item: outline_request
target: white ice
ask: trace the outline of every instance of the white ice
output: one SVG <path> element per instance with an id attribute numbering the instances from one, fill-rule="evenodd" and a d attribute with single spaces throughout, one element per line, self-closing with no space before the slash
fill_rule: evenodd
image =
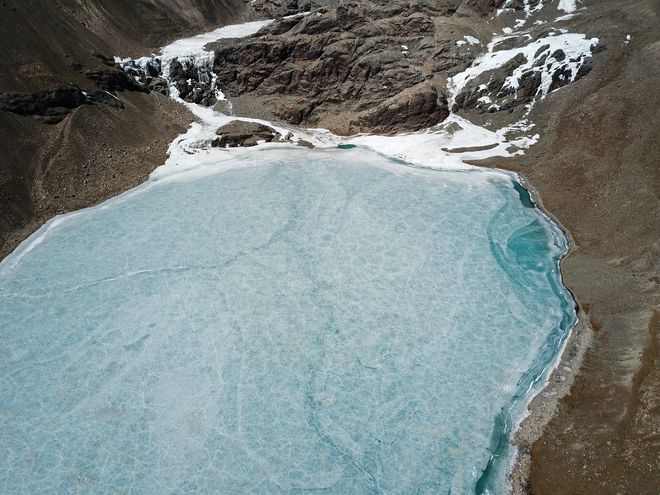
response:
<path id="1" fill-rule="evenodd" d="M 49 231 L 25 253 L 22 247 L 0 264 L 0 417 L 4 418 L 0 448 L 0 481 L 3 493 L 327 493 L 471 493 L 489 459 L 495 419 L 503 410 L 515 417 L 521 414 L 526 396 L 566 335 L 571 297 L 559 283 L 557 260 L 567 247 L 560 231 L 535 209 L 524 207 L 511 177 L 501 173 L 429 171 L 411 168 L 362 150 L 285 150 L 255 152 L 228 160 L 212 174 L 183 181 L 152 181 L 132 192 L 49 225 Z M 503 486 L 502 464 L 494 486 Z"/>
<path id="2" fill-rule="evenodd" d="M 558 7 L 557 5 L 558 10 L 561 10 L 567 13 L 571 13 L 575 11 L 577 7 L 576 2 L 576 0 L 559 0 Z"/>

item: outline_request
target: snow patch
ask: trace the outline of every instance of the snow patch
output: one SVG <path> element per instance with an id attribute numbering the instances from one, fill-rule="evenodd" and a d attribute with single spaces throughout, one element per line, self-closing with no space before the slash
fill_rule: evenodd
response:
<path id="1" fill-rule="evenodd" d="M 559 22 L 571 19 L 577 16 L 579 14 L 575 13 L 571 13 L 569 14 L 563 15 L 556 18 L 555 21 L 555 22 Z"/>
<path id="2" fill-rule="evenodd" d="M 242 24 L 225 26 L 212 31 L 188 38 L 177 40 L 161 49 L 160 57 L 164 59 L 171 59 L 188 56 L 202 52 L 208 53 L 203 48 L 208 44 L 214 42 L 220 39 L 239 38 L 246 37 L 254 34 L 264 27 L 272 23 L 273 19 L 272 20 L 256 21 Z"/>
<path id="3" fill-rule="evenodd" d="M 508 157 L 522 154 L 522 147 L 528 147 L 526 143 L 519 140 L 509 141 L 506 136 L 515 129 L 505 128 L 498 131 L 492 131 L 476 125 L 453 113 L 441 124 L 420 132 L 388 136 L 376 135 L 361 135 L 343 139 L 345 143 L 363 146 L 384 155 L 422 167 L 436 169 L 468 170 L 477 168 L 465 162 L 472 160 L 479 160 L 497 156 Z M 512 145 L 521 149 L 511 150 Z"/>
<path id="4" fill-rule="evenodd" d="M 559 0 L 559 3 L 557 7 L 558 10 L 561 10 L 567 13 L 571 13 L 575 11 L 577 9 L 576 0 Z"/>
<path id="5" fill-rule="evenodd" d="M 548 92 L 552 82 L 553 73 L 560 67 L 564 67 L 566 71 L 570 72 L 570 77 L 573 81 L 580 67 L 591 54 L 591 48 L 598 43 L 598 38 L 587 39 L 584 34 L 570 33 L 557 34 L 551 33 L 547 37 L 539 39 L 522 47 L 504 50 L 492 51 L 496 44 L 506 38 L 496 37 L 488 46 L 488 52 L 476 59 L 472 66 L 449 79 L 449 86 L 451 94 L 450 105 L 454 102 L 454 97 L 463 90 L 468 82 L 485 72 L 499 68 L 519 54 L 525 56 L 526 62 L 520 65 L 505 81 L 504 87 L 518 89 L 522 74 L 530 70 L 540 71 L 542 80 L 539 90 L 539 96 L 544 96 Z M 561 49 L 566 57 L 561 61 L 554 58 L 552 54 Z M 535 62 L 544 54 L 549 56 L 541 66 L 535 66 Z M 535 56 L 544 45 L 548 45 L 539 55 Z"/>

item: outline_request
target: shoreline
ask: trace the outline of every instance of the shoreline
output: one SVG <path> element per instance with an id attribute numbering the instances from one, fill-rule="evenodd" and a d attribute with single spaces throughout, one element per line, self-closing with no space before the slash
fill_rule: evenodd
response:
<path id="1" fill-rule="evenodd" d="M 78 197 L 58 206 L 48 204 L 35 210 L 29 222 L 7 232 L 4 242 L 0 246 L 0 262 L 17 249 L 20 244 L 57 216 L 67 214 L 94 206 L 119 195 L 149 180 L 149 175 L 166 161 L 171 138 L 175 138 L 193 122 L 193 116 L 184 108 L 174 102 L 168 97 L 153 95 L 154 100 L 151 104 L 152 108 L 157 107 L 165 112 L 161 117 L 169 119 L 161 129 L 161 133 L 152 141 L 144 142 L 134 148 L 134 152 L 121 168 L 111 170 L 117 174 L 95 190 L 86 187 L 76 192 Z M 68 118 L 88 119 L 91 113 L 90 108 L 81 107 L 74 110 Z M 104 154 L 109 151 L 115 153 L 116 148 L 121 149 L 121 146 L 105 149 L 101 144 L 99 154 Z M 60 123 L 56 128 L 48 130 L 58 134 L 65 123 Z"/>
<path id="2" fill-rule="evenodd" d="M 519 172 L 513 172 L 519 179 L 521 184 L 530 195 L 536 207 L 544 215 L 563 233 L 568 243 L 568 249 L 559 262 L 559 266 L 561 283 L 571 296 L 573 301 L 576 320 L 566 337 L 549 370 L 543 387 L 527 401 L 524 415 L 516 425 L 509 442 L 515 449 L 514 457 L 506 473 L 511 495 L 526 495 L 530 494 L 531 456 L 531 447 L 541 436 L 549 423 L 555 415 L 561 399 L 570 394 L 572 385 L 577 377 L 585 355 L 592 341 L 591 328 L 576 295 L 564 282 L 563 266 L 566 259 L 570 257 L 576 247 L 572 233 L 544 206 L 541 195 L 525 176 Z"/>

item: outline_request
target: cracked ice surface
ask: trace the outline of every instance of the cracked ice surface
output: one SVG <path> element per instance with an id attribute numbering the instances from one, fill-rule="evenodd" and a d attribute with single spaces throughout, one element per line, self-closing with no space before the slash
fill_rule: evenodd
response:
<path id="1" fill-rule="evenodd" d="M 488 463 L 495 417 L 530 386 L 526 370 L 537 376 L 554 356 L 565 332 L 571 301 L 559 281 L 557 262 L 566 247 L 561 233 L 535 209 L 523 206 L 510 176 L 504 174 L 416 170 L 358 149 L 343 152 L 270 150 L 242 158 L 243 166 L 201 179 L 153 181 L 105 204 L 62 219 L 39 233 L 40 243 L 26 243 L 0 265 L 0 493 L 328 493 L 469 493 Z"/>

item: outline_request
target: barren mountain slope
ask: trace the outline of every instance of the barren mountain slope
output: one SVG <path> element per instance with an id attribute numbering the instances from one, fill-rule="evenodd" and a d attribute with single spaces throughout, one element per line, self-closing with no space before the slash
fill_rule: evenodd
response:
<path id="1" fill-rule="evenodd" d="M 161 95 L 147 94 L 112 66 L 107 58 L 117 54 L 147 52 L 176 37 L 214 27 L 240 15 L 244 7 L 243 0 L 105 0 L 93 2 L 80 0 L 6 0 L 0 4 L 3 25 L 0 34 L 3 56 L 0 60 L 0 255 L 4 256 L 29 233 L 54 214 L 87 206 L 120 192 L 144 180 L 149 172 L 164 161 L 168 144 L 192 120 L 182 108 Z"/>
<path id="2" fill-rule="evenodd" d="M 504 165 L 523 174 L 538 192 L 545 207 L 569 232 L 576 245 L 562 265 L 565 283 L 574 293 L 582 309 L 581 318 L 590 323 L 593 341 L 569 395 L 560 402 L 558 412 L 532 449 L 531 492 L 537 494 L 657 494 L 660 468 L 660 370 L 658 362 L 658 310 L 660 306 L 660 116 L 660 44 L 659 3 L 653 0 L 633 1 L 597 0 L 582 2 L 587 8 L 569 24 L 572 29 L 599 37 L 606 49 L 594 56 L 593 71 L 584 79 L 551 94 L 534 108 L 531 116 L 542 137 L 526 156 Z M 493 165 L 503 167 L 502 161 L 492 160 Z M 567 354 L 574 350 L 569 344 Z"/>

